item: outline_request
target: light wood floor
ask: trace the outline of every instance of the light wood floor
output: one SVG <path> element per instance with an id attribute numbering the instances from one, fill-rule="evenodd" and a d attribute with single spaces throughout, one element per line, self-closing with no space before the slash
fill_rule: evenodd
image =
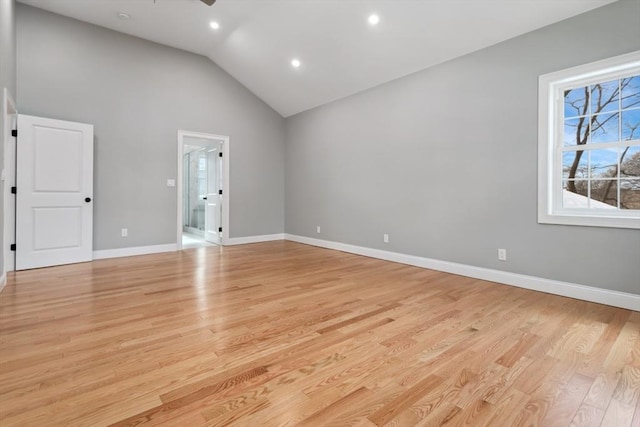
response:
<path id="1" fill-rule="evenodd" d="M 208 425 L 278 426 L 282 425 L 327 426 L 417 425 L 428 426 L 640 426 L 640 313 L 288 242 L 274 242 L 225 248 L 211 247 L 172 253 L 116 259 L 22 272 L 12 275 L 0 298 L 0 426 L 37 426 L 152 425 L 191 426 Z"/>

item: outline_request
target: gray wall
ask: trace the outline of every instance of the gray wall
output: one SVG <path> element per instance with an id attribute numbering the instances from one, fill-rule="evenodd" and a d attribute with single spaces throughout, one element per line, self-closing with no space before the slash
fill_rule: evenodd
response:
<path id="1" fill-rule="evenodd" d="M 16 92 L 16 10 L 15 12 L 16 5 L 15 0 L 0 0 L 0 84 L 2 88 L 7 87 L 15 100 Z"/>
<path id="2" fill-rule="evenodd" d="M 0 0 L 0 92 L 3 88 L 7 88 L 12 97 L 16 100 L 16 31 L 15 0 Z M 0 220 L 0 275 L 5 271 L 4 260 L 5 249 L 3 240 L 4 232 L 4 228 L 3 224 L 5 215 L 4 196 L 4 183 L 0 187 L 0 212 L 2 212 L 2 216 Z M 4 125 L 4 106 L 0 106 L 0 169 L 4 167 L 4 143 L 3 139 Z M 2 94 L 0 93 L 0 103 L 4 102 L 2 99 Z"/>
<path id="3" fill-rule="evenodd" d="M 621 1 L 350 97 L 286 119 L 285 229 L 287 233 L 576 283 L 640 294 L 640 232 L 636 230 L 537 224 L 537 83 L 538 75 L 640 49 L 640 1 Z M 508 262 L 497 261 L 497 248 L 508 249 Z M 390 244 L 382 244 L 382 233 L 390 234 Z M 322 226 L 322 234 L 316 234 L 316 225 Z"/>
<path id="4" fill-rule="evenodd" d="M 284 119 L 207 58 L 150 42 L 20 4 L 17 9 L 18 73 L 19 113 L 94 124 L 95 137 L 94 226 L 94 250 L 172 243 L 176 241 L 176 188 L 166 188 L 166 178 L 175 178 L 177 171 L 177 130 L 182 129 L 230 136 L 230 179 L 231 193 L 230 216 L 230 237 L 281 233 L 284 228 Z M 119 230 L 124 227 L 129 228 L 129 238 L 121 238 Z"/>

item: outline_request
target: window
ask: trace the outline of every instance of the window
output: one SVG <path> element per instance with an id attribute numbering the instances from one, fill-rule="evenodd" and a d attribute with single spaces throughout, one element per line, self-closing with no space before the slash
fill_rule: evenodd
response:
<path id="1" fill-rule="evenodd" d="M 539 80 L 539 185 L 538 222 L 544 223 L 630 228 L 640 228 L 640 51 L 541 76 Z"/>

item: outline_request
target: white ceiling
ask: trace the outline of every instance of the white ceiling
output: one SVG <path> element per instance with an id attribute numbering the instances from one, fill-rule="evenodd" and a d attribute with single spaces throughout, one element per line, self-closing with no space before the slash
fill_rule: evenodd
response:
<path id="1" fill-rule="evenodd" d="M 604 5 L 616 0 L 218 0 L 211 8 L 196 0 L 18 0 L 23 3 L 153 41 L 207 56 L 282 115 L 286 117 L 366 89 Z M 380 15 L 380 23 L 373 28 L 366 19 L 373 13 Z M 289 62 L 295 57 L 301 59 L 302 67 L 293 70 Z M 130 20 L 121 20 L 116 16 L 119 11 L 129 13 Z M 221 27 L 213 31 L 208 24 L 214 19 Z"/>

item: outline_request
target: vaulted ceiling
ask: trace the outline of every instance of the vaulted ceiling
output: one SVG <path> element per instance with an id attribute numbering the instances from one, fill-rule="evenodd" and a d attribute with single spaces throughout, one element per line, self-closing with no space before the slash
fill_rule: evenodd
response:
<path id="1" fill-rule="evenodd" d="M 142 38 L 207 56 L 282 115 L 286 117 L 392 80 L 604 5 L 615 0 L 219 0 L 211 7 L 197 0 L 18 0 L 23 3 Z M 374 14 L 379 18 L 376 25 L 370 24 L 369 19 Z M 295 59 L 300 60 L 296 69 L 291 63 Z M 217 23 L 218 29 L 212 28 L 211 22 Z"/>

